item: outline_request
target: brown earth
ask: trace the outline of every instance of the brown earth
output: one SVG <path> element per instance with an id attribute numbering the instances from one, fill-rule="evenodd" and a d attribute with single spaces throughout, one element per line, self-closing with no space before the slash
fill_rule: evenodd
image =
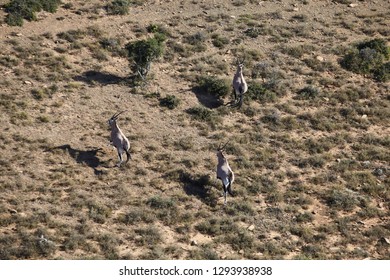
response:
<path id="1" fill-rule="evenodd" d="M 389 39 L 390 1 L 239 1 L 140 1 L 144 5 L 131 5 L 128 16 L 108 15 L 104 6 L 110 1 L 64 1 L 56 13 L 40 12 L 37 21 L 24 23 L 23 27 L 13 27 L 1 23 L 0 34 L 1 153 L 0 162 L 0 259 L 355 259 L 390 259 L 389 185 L 390 133 L 389 122 L 389 85 L 345 70 L 338 62 L 354 43 L 374 38 Z M 250 83 L 267 84 L 272 78 L 259 79 L 251 75 L 258 63 L 267 63 L 277 78 L 270 91 L 274 98 L 260 101 L 246 99 L 240 110 L 222 106 L 210 109 L 214 117 L 207 121 L 194 120 L 187 110 L 202 105 L 208 106 L 214 98 L 195 91 L 196 77 L 206 75 L 230 80 L 234 73 L 237 53 L 246 55 L 244 73 Z M 102 47 L 100 43 L 103 39 L 115 39 L 121 49 L 129 42 L 151 36 L 147 29 L 153 23 L 168 32 L 164 57 L 153 63 L 147 84 L 141 87 L 132 85 L 127 78 L 132 74 L 127 58 Z M 223 206 L 222 187 L 215 177 L 216 146 L 228 140 L 227 156 L 236 176 L 235 197 L 228 197 L 228 206 Z M 116 169 L 117 153 L 109 144 L 108 119 L 119 110 L 128 110 L 117 122 L 131 142 L 132 161 Z M 172 111 L 160 105 L 160 98 L 173 94 L 181 102 Z M 318 89 L 318 95 L 308 99 L 297 98 L 299 90 L 308 86 Z M 205 39 L 199 50 L 187 43 L 186 37 L 200 33 Z M 228 44 L 218 47 L 212 42 L 216 34 L 228 40 Z M 61 34 L 76 34 L 73 39 L 65 39 Z M 4 23 L 5 13 L 0 10 L 0 21 Z"/>

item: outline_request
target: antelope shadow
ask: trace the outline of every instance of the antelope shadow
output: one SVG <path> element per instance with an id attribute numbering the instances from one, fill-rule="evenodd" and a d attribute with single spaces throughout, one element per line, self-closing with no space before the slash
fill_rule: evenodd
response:
<path id="1" fill-rule="evenodd" d="M 69 144 L 65 144 L 65 145 L 58 146 L 51 149 L 52 150 L 54 150 L 59 149 L 67 152 L 76 162 L 81 164 L 85 164 L 91 168 L 93 168 L 95 175 L 100 175 L 104 172 L 103 171 L 98 169 L 98 167 L 102 165 L 104 162 L 100 161 L 100 160 L 97 155 L 99 151 L 103 150 L 100 148 L 93 149 L 89 150 L 81 150 L 72 148 Z"/>
<path id="2" fill-rule="evenodd" d="M 210 195 L 210 192 L 212 187 L 210 184 L 210 179 L 208 175 L 202 175 L 194 177 L 192 176 L 188 173 L 183 171 L 180 175 L 180 180 L 183 184 L 183 189 L 187 195 L 196 197 L 204 203 L 211 206 L 215 206 L 216 203 Z"/>

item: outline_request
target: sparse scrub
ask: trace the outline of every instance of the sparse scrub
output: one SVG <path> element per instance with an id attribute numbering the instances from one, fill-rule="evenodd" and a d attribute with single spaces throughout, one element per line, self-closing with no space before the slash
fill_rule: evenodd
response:
<path id="1" fill-rule="evenodd" d="M 221 218 L 211 218 L 207 220 L 205 220 L 197 224 L 195 227 L 199 232 L 210 235 L 215 236 L 223 234 L 236 232 L 238 230 L 238 226 L 236 225 L 232 219 L 225 217 Z"/>
<path id="2" fill-rule="evenodd" d="M 208 38 L 206 34 L 202 32 L 198 32 L 191 35 L 186 36 L 184 39 L 184 43 L 185 43 L 191 46 L 191 50 L 194 52 L 202 52 L 206 50 L 207 49 L 206 40 Z"/>
<path id="3" fill-rule="evenodd" d="M 349 211 L 353 209 L 357 206 L 359 202 L 357 197 L 356 194 L 349 190 L 348 189 L 344 191 L 340 189 L 333 189 L 328 192 L 326 200 L 327 204 L 334 209 Z"/>
<path id="4" fill-rule="evenodd" d="M 307 86 L 298 91 L 298 98 L 301 99 L 313 99 L 318 97 L 320 93 L 319 89 L 313 86 Z"/>
<path id="5" fill-rule="evenodd" d="M 301 45 L 284 47 L 282 50 L 285 53 L 295 58 L 301 58 L 306 54 L 312 51 L 314 51 L 315 47 L 311 45 L 303 44 Z"/>
<path id="6" fill-rule="evenodd" d="M 140 223 L 140 222 L 149 223 L 154 222 L 155 218 L 152 213 L 148 211 L 145 209 L 135 209 L 130 211 L 126 214 L 121 215 L 118 219 L 121 222 L 128 225 L 136 225 Z"/>
<path id="7" fill-rule="evenodd" d="M 149 226 L 145 227 L 139 228 L 135 230 L 135 233 L 140 237 L 136 239 L 137 244 L 139 245 L 154 246 L 158 244 L 162 241 L 162 236 L 160 232 L 157 227 L 152 226 Z"/>
<path id="8" fill-rule="evenodd" d="M 108 14 L 115 15 L 125 15 L 129 13 L 130 0 L 115 0 L 111 2 L 111 3 L 107 5 L 107 10 Z"/>
<path id="9" fill-rule="evenodd" d="M 212 37 L 212 44 L 216 47 L 221 49 L 223 48 L 230 43 L 230 40 L 226 37 L 224 37 L 218 34 L 214 34 L 210 37 Z"/>
<path id="10" fill-rule="evenodd" d="M 180 102 L 180 99 L 174 95 L 168 95 L 165 97 L 160 99 L 160 106 L 166 107 L 172 110 L 179 106 Z"/>
<path id="11" fill-rule="evenodd" d="M 233 201 L 226 205 L 226 207 L 225 210 L 227 214 L 237 216 L 241 214 L 248 216 L 250 216 L 254 214 L 255 212 L 252 208 L 250 204 L 246 201 Z"/>
<path id="12" fill-rule="evenodd" d="M 214 124 L 216 120 L 216 115 L 213 111 L 202 106 L 196 106 L 198 107 L 193 107 L 187 110 L 188 113 L 196 120 L 204 122 L 207 122 L 211 124 Z"/>
<path id="13" fill-rule="evenodd" d="M 88 203 L 89 217 L 95 222 L 101 224 L 105 223 L 107 219 L 111 214 L 111 209 L 108 207 L 102 204 L 92 201 Z"/>
<path id="14" fill-rule="evenodd" d="M 30 21 L 36 20 L 36 13 L 42 10 L 53 13 L 57 10 L 58 7 L 61 2 L 60 0 L 13 0 L 8 3 L 4 5 L 5 11 L 8 13 L 6 17 L 6 24 L 13 26 L 23 26 L 23 19 Z"/>
<path id="15" fill-rule="evenodd" d="M 258 101 L 262 103 L 264 103 L 273 102 L 277 100 L 277 98 L 276 94 L 272 91 L 266 88 L 259 83 L 255 82 L 248 82 L 248 90 L 246 94 L 246 95 L 249 99 Z"/>
<path id="16" fill-rule="evenodd" d="M 100 236 L 98 236 L 98 241 L 101 249 L 106 259 L 109 259 L 114 260 L 119 258 L 118 251 L 117 246 L 118 248 L 119 243 L 117 238 L 111 234 L 104 234 Z"/>

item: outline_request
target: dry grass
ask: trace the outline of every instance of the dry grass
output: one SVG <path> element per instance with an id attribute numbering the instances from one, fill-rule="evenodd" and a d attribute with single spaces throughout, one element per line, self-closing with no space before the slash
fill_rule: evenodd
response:
<path id="1" fill-rule="evenodd" d="M 389 180 L 390 145 L 388 121 L 389 117 L 389 84 L 343 69 L 339 62 L 351 47 L 372 37 L 388 40 L 389 33 L 382 27 L 390 25 L 388 14 L 389 5 L 383 1 L 372 3 L 361 2 L 353 9 L 345 1 L 328 2 L 308 1 L 247 1 L 172 1 L 152 1 L 131 1 L 129 12 L 139 15 L 137 22 L 125 15 L 112 15 L 100 1 L 65 1 L 55 14 L 39 13 L 35 22 L 24 22 L 23 27 L 3 26 L 1 30 L 0 71 L 4 74 L 0 86 L 1 137 L 0 175 L 0 259 L 365 259 L 390 259 Z M 127 43 L 152 36 L 158 31 L 166 36 L 164 57 L 154 62 L 146 81 L 139 86 L 134 82 L 124 48 Z M 109 135 L 107 120 L 114 112 L 128 110 L 118 121 L 131 143 L 132 161 L 116 169 L 116 152 L 107 145 Z M 235 194 L 224 208 L 220 182 L 215 179 L 215 147 L 229 138 L 226 153 L 237 178 L 233 188 Z M 235 71 L 234 60 L 245 57 L 244 73 L 251 87 L 240 111 L 220 106 L 231 98 L 225 87 Z M 6 15 L 1 11 L 0 21 L 4 21 Z"/>

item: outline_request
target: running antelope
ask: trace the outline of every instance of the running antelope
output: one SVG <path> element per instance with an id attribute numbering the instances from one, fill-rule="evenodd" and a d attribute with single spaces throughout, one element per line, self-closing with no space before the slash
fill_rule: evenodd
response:
<path id="1" fill-rule="evenodd" d="M 120 112 L 113 115 L 108 121 L 109 124 L 111 128 L 111 144 L 117 149 L 119 160 L 119 161 L 117 165 L 119 168 L 123 161 L 123 156 L 122 158 L 123 153 L 126 153 L 127 157 L 126 164 L 131 158 L 130 152 L 129 154 L 130 145 L 129 141 L 123 133 L 117 124 L 117 120 L 119 115 L 127 111 L 126 110 L 121 112 Z"/>
<path id="2" fill-rule="evenodd" d="M 224 148 L 226 147 L 227 143 L 223 146 L 219 145 L 217 152 L 218 163 L 217 166 L 217 179 L 219 179 L 222 181 L 224 194 L 224 205 L 226 205 L 227 199 L 227 193 L 228 193 L 232 196 L 233 196 L 232 189 L 231 189 L 233 181 L 234 181 L 234 174 L 230 167 L 226 158 L 224 154 Z"/>
<path id="3" fill-rule="evenodd" d="M 237 60 L 237 70 L 233 78 L 232 84 L 234 89 L 234 101 L 232 101 L 228 104 L 232 107 L 236 107 L 240 108 L 242 106 L 243 100 L 243 95 L 247 92 L 248 88 L 248 86 L 244 78 L 243 73 L 244 60 Z"/>

